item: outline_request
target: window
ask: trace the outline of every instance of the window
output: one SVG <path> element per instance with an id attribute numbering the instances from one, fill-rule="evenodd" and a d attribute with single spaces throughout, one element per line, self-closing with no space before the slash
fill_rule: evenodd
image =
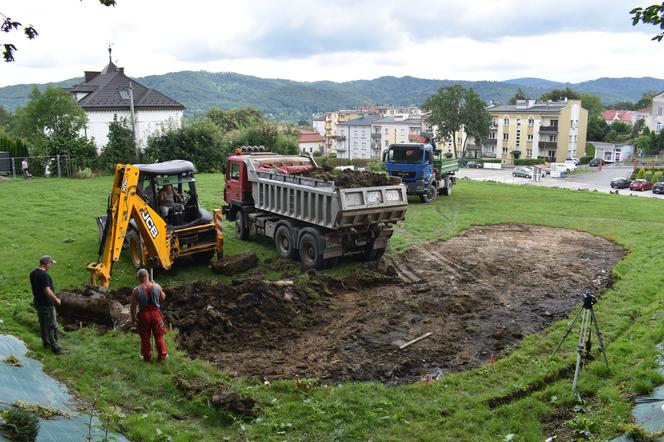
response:
<path id="1" fill-rule="evenodd" d="M 358 142 L 356 141 L 354 142 L 353 143 L 353 147 L 356 148 L 358 147 Z"/>
<path id="2" fill-rule="evenodd" d="M 658 133 L 661 129 L 661 122 L 657 122 L 656 125 L 656 130 Z"/>
<path id="3" fill-rule="evenodd" d="M 508 150 L 506 147 L 503 147 L 502 150 L 502 154 L 507 154 Z"/>
<path id="4" fill-rule="evenodd" d="M 528 157 L 532 157 L 532 149 L 527 149 L 526 154 Z"/>
<path id="5" fill-rule="evenodd" d="M 504 118 L 503 124 L 506 126 L 509 126 L 509 118 Z"/>
<path id="6" fill-rule="evenodd" d="M 532 142 L 533 140 L 533 136 L 532 134 L 528 134 L 527 137 L 527 141 Z"/>
<path id="7" fill-rule="evenodd" d="M 388 136 L 389 132 L 387 128 L 386 127 L 384 132 L 386 136 L 387 134 Z"/>
<path id="8" fill-rule="evenodd" d="M 531 127 L 534 125 L 534 119 L 528 119 L 528 126 Z"/>
<path id="9" fill-rule="evenodd" d="M 551 120 L 550 125 L 552 127 L 557 127 L 558 125 L 558 120 Z"/>
<path id="10" fill-rule="evenodd" d="M 555 155 L 556 151 L 554 150 L 549 150 L 548 153 L 548 157 L 551 158 L 555 158 Z"/>
<path id="11" fill-rule="evenodd" d="M 552 142 L 556 142 L 557 140 L 557 135 L 550 135 L 549 137 L 549 141 Z"/>
<path id="12" fill-rule="evenodd" d="M 658 107 L 657 115 L 660 115 L 660 117 L 663 113 L 664 108 L 660 106 L 661 107 Z"/>
<path id="13" fill-rule="evenodd" d="M 518 127 L 522 126 L 521 125 L 521 121 L 519 117 L 516 121 L 517 128 Z"/>
<path id="14" fill-rule="evenodd" d="M 498 119 L 494 117 L 492 121 L 492 126 L 497 126 L 498 122 Z"/>
<path id="15" fill-rule="evenodd" d="M 509 138 L 509 134 L 507 133 L 503 133 L 503 140 L 508 140 Z"/>
<path id="16" fill-rule="evenodd" d="M 489 134 L 489 139 L 495 139 L 496 137 L 496 132 L 492 131 Z"/>
<path id="17" fill-rule="evenodd" d="M 389 144 L 387 139 L 386 141 L 385 139 L 384 143 L 385 147 L 388 147 Z"/>
<path id="18" fill-rule="evenodd" d="M 239 163 L 233 162 L 232 162 L 230 166 L 229 175 L 229 179 L 232 180 L 239 180 L 240 174 L 240 168 Z"/>
<path id="19" fill-rule="evenodd" d="M 401 135 L 404 136 L 405 134 L 405 129 L 402 128 L 401 131 Z"/>
<path id="20" fill-rule="evenodd" d="M 457 145 L 462 145 L 463 143 L 463 139 L 461 138 L 457 138 Z"/>

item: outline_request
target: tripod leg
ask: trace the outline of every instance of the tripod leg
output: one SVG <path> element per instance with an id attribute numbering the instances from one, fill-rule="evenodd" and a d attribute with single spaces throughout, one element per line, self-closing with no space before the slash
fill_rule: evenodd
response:
<path id="1" fill-rule="evenodd" d="M 586 336 L 588 325 L 588 314 L 582 309 L 583 315 L 581 321 L 581 326 L 579 335 L 579 339 L 577 347 L 577 357 L 574 376 L 573 380 L 572 391 L 573 394 L 576 393 L 576 389 L 581 368 L 582 362 L 583 357 L 585 353 L 585 344 Z"/>
<path id="2" fill-rule="evenodd" d="M 593 310 L 591 306 L 590 310 L 592 321 L 594 325 L 600 347 L 601 352 L 603 356 L 607 369 L 609 366 L 608 361 L 606 356 L 605 349 L 602 338 L 598 323 Z"/>
<path id="3" fill-rule="evenodd" d="M 559 349 L 570 332 L 572 328 L 576 322 L 583 311 L 584 310 L 583 305 L 579 310 L 577 314 L 574 318 L 570 323 L 565 332 L 562 338 L 555 349 L 552 354 L 556 354 Z"/>

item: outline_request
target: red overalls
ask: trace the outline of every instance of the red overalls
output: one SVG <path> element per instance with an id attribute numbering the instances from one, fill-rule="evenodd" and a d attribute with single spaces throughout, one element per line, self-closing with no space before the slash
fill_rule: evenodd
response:
<path id="1" fill-rule="evenodd" d="M 159 297 L 159 292 L 154 294 L 155 285 L 151 284 L 149 288 L 142 284 L 138 287 L 143 289 L 147 302 L 143 305 L 139 289 L 138 331 L 141 341 L 141 351 L 144 361 L 149 361 L 151 358 L 151 343 L 150 341 L 151 333 L 154 337 L 158 360 L 164 360 L 167 356 L 167 352 L 165 342 L 163 336 L 165 329 L 163 320 L 159 306 L 154 304 L 153 296 Z"/>

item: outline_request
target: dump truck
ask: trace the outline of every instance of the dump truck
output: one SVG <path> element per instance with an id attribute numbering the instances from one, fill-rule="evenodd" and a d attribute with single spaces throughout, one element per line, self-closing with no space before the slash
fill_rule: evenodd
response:
<path id="1" fill-rule="evenodd" d="M 268 238 L 274 241 L 278 256 L 285 258 L 299 258 L 306 268 L 324 268 L 334 265 L 339 257 L 349 255 L 358 255 L 367 260 L 379 259 L 383 255 L 393 233 L 393 224 L 404 219 L 407 208 L 406 188 L 397 178 L 390 185 L 355 188 L 341 188 L 332 181 L 308 177 L 307 174 L 318 170 L 318 165 L 312 157 L 303 155 L 282 155 L 270 152 L 240 152 L 227 158 L 223 209 L 226 219 L 236 223 L 236 234 L 239 239 L 246 240 L 251 236 Z"/>
<path id="2" fill-rule="evenodd" d="M 112 264 L 119 260 L 123 248 L 129 249 L 131 261 L 136 268 L 157 268 L 170 269 L 174 260 L 183 256 L 190 256 L 205 264 L 216 254 L 219 259 L 223 256 L 223 231 L 221 209 L 215 209 L 213 214 L 199 206 L 195 175 L 196 169 L 190 161 L 174 160 L 160 163 L 146 164 L 117 164 L 115 171 L 112 190 L 108 198 L 107 215 L 96 218 L 100 236 L 97 262 L 87 265 L 91 278 L 91 284 L 108 287 L 110 283 Z M 180 197 L 167 202 L 162 193 L 166 188 Z"/>
<path id="3" fill-rule="evenodd" d="M 459 160 L 446 158 L 442 151 L 437 149 L 429 143 L 405 143 L 403 144 L 391 144 L 385 152 L 384 159 L 388 175 L 401 178 L 407 189 L 409 195 L 418 195 L 421 201 L 425 203 L 430 203 L 434 201 L 439 193 L 448 196 L 452 194 L 452 190 L 456 179 L 455 174 L 459 168 Z"/>

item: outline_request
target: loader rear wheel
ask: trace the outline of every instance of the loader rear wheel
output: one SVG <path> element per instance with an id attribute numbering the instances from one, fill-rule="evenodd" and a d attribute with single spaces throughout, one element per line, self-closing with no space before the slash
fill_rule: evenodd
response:
<path id="1" fill-rule="evenodd" d="M 437 190 L 436 188 L 432 183 L 427 190 L 426 194 L 421 194 L 420 197 L 421 202 L 426 203 L 431 203 L 435 200 L 437 195 Z"/>
<path id="2" fill-rule="evenodd" d="M 247 240 L 249 236 L 249 231 L 246 213 L 240 210 L 236 213 L 236 237 L 241 240 Z"/>
<path id="3" fill-rule="evenodd" d="M 324 263 L 322 251 L 319 246 L 317 239 L 313 234 L 307 232 L 302 235 L 299 245 L 299 253 L 302 264 L 307 268 L 314 268 L 318 269 L 322 268 Z"/>
<path id="4" fill-rule="evenodd" d="M 277 230 L 274 237 L 275 245 L 278 255 L 282 258 L 286 258 L 290 259 L 294 258 L 295 254 L 295 250 L 290 230 L 287 226 L 283 225 L 277 228 Z"/>
<path id="5" fill-rule="evenodd" d="M 139 269 L 145 267 L 144 253 L 144 248 L 142 240 L 140 235 L 137 231 L 132 229 L 127 235 L 127 240 L 129 244 L 130 257 L 133 264 L 135 268 Z"/>

